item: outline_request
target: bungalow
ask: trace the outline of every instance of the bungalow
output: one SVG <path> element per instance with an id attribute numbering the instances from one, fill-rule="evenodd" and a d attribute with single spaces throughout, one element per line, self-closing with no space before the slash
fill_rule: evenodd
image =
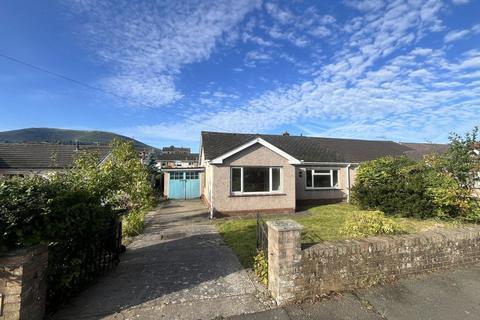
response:
<path id="1" fill-rule="evenodd" d="M 266 213 L 293 213 L 299 205 L 313 203 L 330 203 L 350 200 L 350 190 L 355 181 L 357 167 L 362 162 L 385 156 L 398 156 L 405 155 L 415 160 L 430 152 L 444 152 L 446 145 L 414 144 L 402 144 L 390 141 L 380 141 L 292 136 L 287 133 L 280 135 L 226 133 L 215 132 L 202 132 L 199 164 L 204 170 L 200 188 L 201 197 L 210 209 L 211 215 L 241 215 L 259 212 Z"/>
<path id="2" fill-rule="evenodd" d="M 110 152 L 109 146 L 86 145 L 34 143 L 0 143 L 0 176 L 29 176 L 34 175 L 47 176 L 51 173 L 64 171 L 69 169 L 73 166 L 75 154 L 82 151 L 94 151 L 99 153 L 102 162 Z"/>

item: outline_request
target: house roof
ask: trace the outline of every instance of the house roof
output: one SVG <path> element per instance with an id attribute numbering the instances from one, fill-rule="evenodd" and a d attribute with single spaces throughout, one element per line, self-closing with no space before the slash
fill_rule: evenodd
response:
<path id="1" fill-rule="evenodd" d="M 175 160 L 182 161 L 197 161 L 199 156 L 198 153 L 184 154 L 172 154 L 162 153 L 160 152 L 156 154 L 157 161 L 177 161 Z"/>
<path id="2" fill-rule="evenodd" d="M 420 143 L 409 143 L 401 142 L 401 144 L 409 148 L 405 153 L 407 157 L 415 161 L 422 160 L 425 155 L 435 153 L 440 155 L 445 153 L 448 149 L 449 145 L 447 144 Z"/>
<path id="3" fill-rule="evenodd" d="M 82 151 L 98 151 L 102 160 L 109 154 L 110 150 L 109 146 L 85 145 L 79 145 L 76 152 L 76 145 L 54 144 L 29 144 L 7 143 L 0 143 L 0 169 L 53 169 L 68 168 L 72 167 L 74 160 L 74 155 Z"/>
<path id="4" fill-rule="evenodd" d="M 407 145 L 389 141 L 346 139 L 311 137 L 301 136 L 281 135 L 249 134 L 212 132 L 202 132 L 202 145 L 206 160 L 212 160 L 225 154 L 232 150 L 241 146 L 257 138 L 260 138 L 280 149 L 298 160 L 306 162 L 349 162 L 356 163 L 375 159 L 384 156 L 399 156 L 404 155 L 416 157 L 422 152 Z"/>

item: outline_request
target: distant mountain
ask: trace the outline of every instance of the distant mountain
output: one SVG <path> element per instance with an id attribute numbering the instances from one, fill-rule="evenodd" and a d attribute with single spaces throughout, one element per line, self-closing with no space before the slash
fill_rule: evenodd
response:
<path id="1" fill-rule="evenodd" d="M 76 130 L 49 128 L 28 128 L 23 129 L 0 132 L 0 143 L 45 143 L 68 144 L 74 144 L 78 141 L 81 144 L 94 144 L 107 145 L 115 138 L 134 142 L 136 148 L 147 149 L 151 149 L 152 147 L 137 140 L 124 136 L 110 132 L 98 131 Z"/>

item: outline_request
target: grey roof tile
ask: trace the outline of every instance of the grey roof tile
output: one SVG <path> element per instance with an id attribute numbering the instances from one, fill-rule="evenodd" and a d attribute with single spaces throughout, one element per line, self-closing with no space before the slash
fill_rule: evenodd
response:
<path id="1" fill-rule="evenodd" d="M 109 146 L 83 145 L 79 145 L 79 151 L 76 151 L 76 145 L 52 144 L 36 144 L 0 143 L 0 169 L 49 169 L 68 168 L 72 167 L 75 153 L 83 151 L 99 151 L 100 159 L 104 159 L 110 151 Z"/>
<path id="2" fill-rule="evenodd" d="M 206 159 L 211 160 L 224 154 L 258 137 L 259 137 L 279 148 L 297 159 L 307 162 L 361 162 L 375 159 L 384 156 L 394 156 L 409 155 L 409 152 L 414 153 L 416 149 L 391 141 L 361 140 L 351 139 L 326 138 L 284 135 L 249 134 L 233 133 L 207 132 L 202 132 L 202 144 Z"/>

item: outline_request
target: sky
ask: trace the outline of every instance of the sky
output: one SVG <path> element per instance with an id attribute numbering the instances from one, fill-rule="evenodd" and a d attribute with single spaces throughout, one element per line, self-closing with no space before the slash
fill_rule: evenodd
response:
<path id="1" fill-rule="evenodd" d="M 447 142 L 450 132 L 465 133 L 480 123 L 480 0 L 336 1 L 264 1 L 256 0 L 176 1 L 86 0 L 58 1 L 2 0 L 0 4 L 0 131 L 30 127 L 50 127 L 110 131 L 128 136 L 157 147 L 173 144 L 198 149 L 201 131 L 244 132 L 300 135 L 419 142 Z"/>

